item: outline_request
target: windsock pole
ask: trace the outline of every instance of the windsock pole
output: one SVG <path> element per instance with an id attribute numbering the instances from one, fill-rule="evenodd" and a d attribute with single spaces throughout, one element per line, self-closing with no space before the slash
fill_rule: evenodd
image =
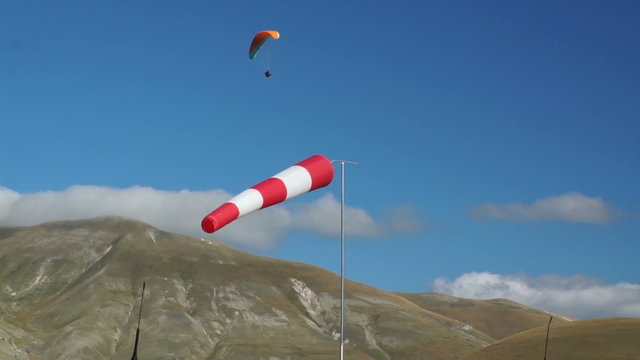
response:
<path id="1" fill-rule="evenodd" d="M 337 162 L 341 163 L 341 208 L 340 212 L 341 264 L 340 337 L 340 359 L 344 360 L 344 310 L 345 304 L 344 297 L 345 293 L 344 276 L 344 245 L 345 189 L 344 182 L 345 164 L 359 164 L 353 161 L 341 160 L 330 160 L 321 155 L 313 155 L 266 180 L 240 193 L 205 216 L 201 224 L 202 230 L 208 233 L 213 233 L 242 216 L 257 210 L 268 207 L 300 195 L 326 186 L 330 184 L 334 174 L 333 163 Z"/>
<path id="2" fill-rule="evenodd" d="M 345 303 L 344 298 L 345 290 L 344 281 L 345 255 L 344 236 L 345 230 L 344 232 L 345 187 L 345 164 L 358 164 L 357 162 L 342 160 L 334 160 L 331 162 L 340 162 L 341 166 L 341 199 L 340 222 L 340 228 L 341 250 L 340 254 L 341 270 L 341 289 L 340 312 L 340 359 L 343 360 L 344 358 L 344 305 Z"/>

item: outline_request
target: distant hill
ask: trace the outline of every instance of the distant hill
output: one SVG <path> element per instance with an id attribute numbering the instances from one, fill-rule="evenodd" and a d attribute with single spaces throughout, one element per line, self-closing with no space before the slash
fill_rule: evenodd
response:
<path id="1" fill-rule="evenodd" d="M 558 323 L 553 321 L 551 325 L 546 359 L 553 360 L 640 360 L 640 318 L 608 318 Z M 517 334 L 498 342 L 467 357 L 466 360 L 490 360 L 503 359 L 536 360 L 543 359 L 546 333 L 546 325 Z"/>
<path id="2" fill-rule="evenodd" d="M 547 312 L 531 308 L 509 300 L 503 299 L 479 300 L 466 299 L 437 293 L 397 293 L 425 309 L 465 323 L 480 331 L 496 340 L 499 340 L 523 331 L 548 324 L 550 316 Z M 555 316 L 555 322 L 563 322 L 571 320 L 569 317 Z"/>
<path id="3" fill-rule="evenodd" d="M 56 222 L 17 229 L 4 229 L 0 234 L 0 359 L 131 359 L 142 283 L 146 281 L 147 288 L 142 316 L 139 359 L 336 359 L 339 353 L 339 277 L 335 274 L 307 264 L 256 256 L 236 249 L 219 242 L 186 237 L 162 231 L 145 224 L 118 218 L 97 218 L 92 220 Z M 346 287 L 347 304 L 346 321 L 346 358 L 351 359 L 458 359 L 484 347 L 494 340 L 458 321 L 424 309 L 403 297 L 348 280 Z"/>

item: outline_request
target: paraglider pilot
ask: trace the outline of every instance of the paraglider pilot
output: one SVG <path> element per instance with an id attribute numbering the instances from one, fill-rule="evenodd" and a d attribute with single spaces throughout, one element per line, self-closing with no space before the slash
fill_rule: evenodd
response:
<path id="1" fill-rule="evenodd" d="M 272 72 L 271 74 L 270 70 L 266 70 L 264 74 L 266 78 L 268 78 L 272 76 Z"/>

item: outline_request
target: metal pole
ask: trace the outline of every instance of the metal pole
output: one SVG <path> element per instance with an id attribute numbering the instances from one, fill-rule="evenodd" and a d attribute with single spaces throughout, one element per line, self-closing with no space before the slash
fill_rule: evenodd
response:
<path id="1" fill-rule="evenodd" d="M 340 228 L 341 250 L 340 254 L 341 260 L 341 289 L 340 312 L 340 360 L 344 360 L 344 303 L 345 305 L 344 296 L 345 292 L 344 279 L 344 255 L 345 251 L 344 240 L 344 231 L 345 233 L 344 225 L 345 191 L 344 178 L 345 180 L 345 163 L 353 164 L 357 164 L 356 162 L 341 160 L 333 160 L 333 162 L 340 162 L 341 166 L 341 199 L 340 222 Z"/>
<path id="2" fill-rule="evenodd" d="M 547 350 L 549 335 L 549 333 L 551 322 L 553 318 L 553 316 L 550 316 L 550 318 L 548 324 L 546 336 L 544 354 L 544 360 L 547 360 Z"/>
<path id="3" fill-rule="evenodd" d="M 141 297 L 141 301 L 139 313 L 138 325 L 136 331 L 135 341 L 134 346 L 134 351 L 132 356 L 132 360 L 138 360 L 137 354 L 139 341 L 140 329 L 140 325 L 141 319 L 142 309 L 144 298 L 144 294 L 146 283 L 144 280 L 143 284 Z"/>
<path id="4" fill-rule="evenodd" d="M 341 212 L 340 210 L 341 218 L 340 222 L 341 254 L 341 298 L 340 321 L 340 359 L 343 360 L 344 358 L 344 203 L 345 205 L 344 176 L 345 162 L 341 160 Z"/>

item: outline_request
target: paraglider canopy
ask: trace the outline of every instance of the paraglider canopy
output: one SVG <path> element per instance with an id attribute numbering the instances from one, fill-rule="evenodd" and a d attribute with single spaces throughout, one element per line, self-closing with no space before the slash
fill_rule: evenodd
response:
<path id="1" fill-rule="evenodd" d="M 272 30 L 268 30 L 266 31 L 262 31 L 257 33 L 254 37 L 250 46 L 249 51 L 249 58 L 252 59 L 256 58 L 257 53 L 260 48 L 269 38 L 273 38 L 275 40 L 279 39 L 280 36 L 278 31 Z"/>

